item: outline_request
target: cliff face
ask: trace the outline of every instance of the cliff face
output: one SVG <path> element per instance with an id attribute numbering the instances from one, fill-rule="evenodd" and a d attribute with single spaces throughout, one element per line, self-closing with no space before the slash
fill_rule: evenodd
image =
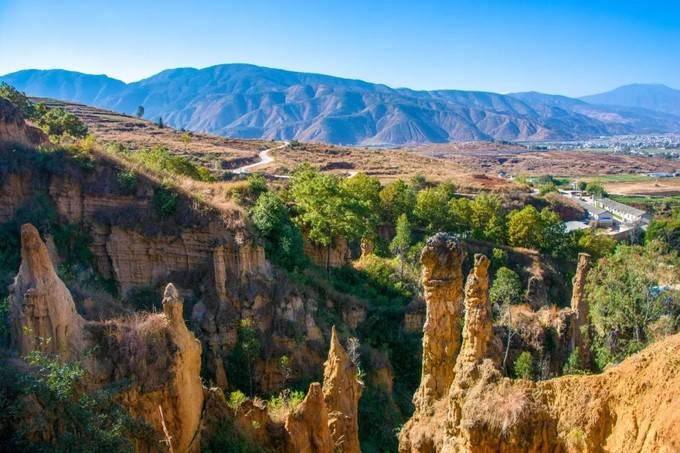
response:
<path id="1" fill-rule="evenodd" d="M 76 312 L 71 294 L 55 272 L 46 247 L 35 228 L 28 224 L 21 227 L 22 263 L 11 292 L 11 327 L 12 344 L 22 356 L 34 350 L 56 355 L 62 360 L 80 360 L 87 371 L 86 385 L 95 388 L 115 382 L 127 382 L 126 387 L 116 396 L 129 410 L 132 415 L 141 418 L 154 428 L 159 438 L 163 438 L 162 432 L 167 429 L 176 452 L 193 451 L 198 445 L 194 440 L 199 424 L 203 402 L 203 392 L 200 376 L 201 345 L 186 327 L 182 315 L 183 303 L 172 284 L 167 286 L 163 302 L 164 314 L 152 314 L 101 322 L 85 322 Z M 138 443 L 137 451 L 157 451 L 157 441 Z"/>
<path id="2" fill-rule="evenodd" d="M 429 414 L 419 409 L 400 432 L 400 452 L 472 452 L 581 451 L 595 452 L 612 451 L 674 451 L 680 448 L 680 433 L 674 427 L 680 426 L 680 407 L 677 402 L 680 379 L 680 334 L 667 338 L 599 375 L 569 376 L 543 381 L 514 380 L 502 376 L 497 358 L 488 298 L 488 259 L 477 254 L 474 267 L 467 281 L 465 295 L 466 316 L 460 353 L 454 358 L 453 375 L 446 397 L 432 406 Z M 581 256 L 579 268 L 584 276 L 586 258 Z M 574 297 L 578 299 L 578 273 Z"/>
<path id="3" fill-rule="evenodd" d="M 275 340 L 265 346 L 293 358 L 296 364 L 293 379 L 309 379 L 322 366 L 325 355 L 321 329 L 314 320 L 319 298 L 314 294 L 303 294 L 282 278 L 275 278 L 261 246 L 256 243 L 246 224 L 244 213 L 240 210 L 218 211 L 179 194 L 175 213 L 163 218 L 155 212 L 153 200 L 158 184 L 139 174 L 133 191 L 124 190 L 119 181 L 120 165 L 105 155 L 93 154 L 93 165 L 84 166 L 78 160 L 59 153 L 40 153 L 36 151 L 4 152 L 0 151 L 0 222 L 9 222 L 24 208 L 35 204 L 35 199 L 46 200 L 53 205 L 60 222 L 76 225 L 91 239 L 89 243 L 97 273 L 103 277 L 115 281 L 124 298 L 136 289 L 157 288 L 172 280 L 188 300 L 196 301 L 191 310 L 191 329 L 201 341 L 210 360 L 206 363 L 209 379 L 222 386 L 226 385 L 225 360 L 236 345 L 239 320 L 246 318 L 255 319 L 258 334 Z M 276 365 L 257 360 L 256 387 L 265 392 L 277 391 L 283 379 Z M 347 322 L 357 325 L 364 317 L 363 307 L 347 307 L 343 315 Z M 306 338 L 305 347 L 299 348 L 295 338 Z M 271 354 L 269 349 L 262 352 L 266 356 Z"/>
<path id="4" fill-rule="evenodd" d="M 69 291 L 56 274 L 46 246 L 42 241 L 37 230 L 31 224 L 26 224 L 21 227 L 21 266 L 13 284 L 10 288 L 10 323 L 12 331 L 12 346 L 23 356 L 34 350 L 40 350 L 46 353 L 59 354 L 66 359 L 78 355 L 85 350 L 85 341 L 83 329 L 84 321 L 76 312 L 74 302 Z"/>
<path id="5" fill-rule="evenodd" d="M 330 348 L 327 360 L 324 365 L 323 396 L 328 412 L 328 422 L 335 448 L 346 453 L 359 453 L 358 403 L 361 396 L 363 383 L 359 380 L 359 371 L 341 344 L 336 333 L 335 327 L 333 327 Z"/>

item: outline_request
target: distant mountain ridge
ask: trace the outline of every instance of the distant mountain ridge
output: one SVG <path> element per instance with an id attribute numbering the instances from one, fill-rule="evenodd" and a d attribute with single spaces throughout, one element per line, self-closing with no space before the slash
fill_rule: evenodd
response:
<path id="1" fill-rule="evenodd" d="M 674 89 L 662 84 L 632 84 L 617 88 L 608 92 L 582 97 L 580 99 L 586 102 L 603 105 L 614 105 L 648 109 L 672 114 L 676 115 L 680 115 L 680 90 Z"/>
<path id="2" fill-rule="evenodd" d="M 62 70 L 25 70 L 6 75 L 0 79 L 33 96 L 47 97 L 82 103 L 130 114 L 134 113 L 139 105 L 145 106 L 145 118 L 156 119 L 162 116 L 165 123 L 180 128 L 243 138 L 280 139 L 360 145 L 405 145 L 463 140 L 565 140 L 612 134 L 680 132 L 680 116 L 636 107 L 602 106 L 571 98 L 531 92 L 504 95 L 490 92 L 451 90 L 420 91 L 318 74 L 295 72 L 243 64 L 226 64 L 201 69 L 183 68 L 165 70 L 151 77 L 130 84 L 102 75 L 91 75 Z"/>

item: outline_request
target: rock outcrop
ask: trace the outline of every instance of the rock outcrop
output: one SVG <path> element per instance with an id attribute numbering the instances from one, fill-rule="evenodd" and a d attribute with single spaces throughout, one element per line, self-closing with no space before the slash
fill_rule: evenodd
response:
<path id="1" fill-rule="evenodd" d="M 438 233 L 428 240 L 421 254 L 422 272 L 422 280 L 426 305 L 426 319 L 423 331 L 423 361 L 421 383 L 413 399 L 417 409 L 428 407 L 432 402 L 445 396 L 453 379 L 453 368 L 461 345 L 461 327 L 463 303 L 463 277 L 462 270 L 463 252 L 460 242 L 452 236 L 442 233 Z"/>
<path id="2" fill-rule="evenodd" d="M 64 359 L 76 357 L 85 350 L 84 321 L 76 311 L 74 302 L 70 292 L 55 272 L 48 250 L 35 227 L 25 223 L 21 228 L 21 263 L 19 271 L 10 290 L 10 317 L 12 346 L 23 356 L 34 350 L 39 350 L 51 354 L 58 354 Z"/>
<path id="3" fill-rule="evenodd" d="M 305 398 L 300 405 L 288 414 L 285 423 L 285 428 L 287 435 L 287 444 L 285 449 L 286 453 L 331 453 L 336 451 L 331 436 L 328 414 L 321 385 L 317 383 L 312 383 Z"/>
<path id="4" fill-rule="evenodd" d="M 181 452 L 195 451 L 198 446 L 196 439 L 203 405 L 203 390 L 200 377 L 201 345 L 186 326 L 183 317 L 183 302 L 173 284 L 167 284 L 164 296 L 162 314 L 144 314 L 132 317 L 100 322 L 84 321 L 76 311 L 71 293 L 55 272 L 46 247 L 35 227 L 26 223 L 21 229 L 22 262 L 11 291 L 11 338 L 13 347 L 23 356 L 34 350 L 39 350 L 64 360 L 80 360 L 87 371 L 84 385 L 92 389 L 115 383 L 125 383 L 126 387 L 114 396 L 129 410 L 131 415 L 141 418 L 155 429 L 158 439 L 162 439 L 167 428 L 174 451 Z M 136 444 L 136 451 L 158 451 L 158 440 L 140 441 Z"/>
<path id="5" fill-rule="evenodd" d="M 585 253 L 579 253 L 576 273 L 574 277 L 571 304 L 571 308 L 573 312 L 570 345 L 572 351 L 577 350 L 582 364 L 586 366 L 590 366 L 591 358 L 588 333 L 584 331 L 588 327 L 589 308 L 588 303 L 584 297 L 586 281 L 591 262 L 591 256 Z"/>
<path id="6" fill-rule="evenodd" d="M 116 397 L 128 410 L 132 416 L 141 418 L 155 430 L 156 439 L 137 441 L 136 450 L 140 452 L 156 451 L 158 441 L 167 441 L 164 431 L 168 431 L 173 450 L 177 452 L 196 452 L 199 447 L 198 433 L 203 409 L 204 391 L 200 377 L 201 361 L 201 345 L 185 324 L 183 316 L 183 301 L 174 285 L 167 284 L 163 300 L 163 314 L 148 314 L 135 317 L 89 324 L 92 335 L 97 340 L 96 366 L 92 375 L 98 384 L 122 383 L 126 384 Z"/>
<path id="7" fill-rule="evenodd" d="M 319 246 L 310 240 L 304 234 L 304 252 L 307 257 L 319 266 L 340 267 L 349 264 L 351 260 L 351 254 L 347 240 L 341 237 L 335 237 L 330 247 Z"/>
<path id="8" fill-rule="evenodd" d="M 360 453 L 358 430 L 358 403 L 361 396 L 363 384 L 359 379 L 359 370 L 339 341 L 335 327 L 332 328 L 331 343 L 328 358 L 324 365 L 323 392 L 324 399 L 328 412 L 328 422 L 332 438 L 335 446 L 334 450 L 338 450 L 347 453 Z"/>
<path id="9" fill-rule="evenodd" d="M 401 452 L 508 452 L 571 451 L 578 452 L 629 451 L 647 452 L 674 451 L 680 449 L 680 407 L 678 403 L 680 383 L 680 335 L 676 335 L 651 346 L 599 375 L 569 376 L 537 382 L 520 379 L 514 380 L 503 376 L 493 355 L 494 351 L 490 307 L 486 293 L 488 282 L 486 272 L 488 260 L 478 255 L 466 286 L 466 314 L 462 346 L 456 360 L 454 376 L 446 399 L 433 405 L 429 417 L 418 410 L 402 429 L 399 448 Z"/>
<path id="10" fill-rule="evenodd" d="M 26 124 L 19 108 L 9 101 L 0 97 L 0 146 L 7 145 L 37 146 L 46 145 L 50 143 L 46 134 L 42 130 Z"/>

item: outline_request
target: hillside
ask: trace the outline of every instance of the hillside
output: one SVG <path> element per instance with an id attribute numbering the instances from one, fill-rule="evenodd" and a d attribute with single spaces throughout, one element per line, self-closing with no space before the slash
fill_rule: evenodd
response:
<path id="1" fill-rule="evenodd" d="M 623 106 L 637 108 L 641 108 L 678 115 L 680 115 L 680 90 L 674 89 L 662 84 L 632 84 L 617 88 L 607 92 L 581 97 L 580 99 L 586 102 L 591 103 L 610 106 Z"/>
<path id="2" fill-rule="evenodd" d="M 178 128 L 215 133 L 223 136 L 360 145 L 401 145 L 469 140 L 518 140 L 573 139 L 599 135 L 680 131 L 680 117 L 633 107 L 617 108 L 597 106 L 573 99 L 536 94 L 529 96 L 525 94 L 504 95 L 485 92 L 448 90 L 418 91 L 316 74 L 294 72 L 242 64 L 226 64 L 201 69 L 187 68 L 169 69 L 143 80 L 128 84 L 100 75 L 91 75 L 61 70 L 27 70 L 5 75 L 0 79 L 31 95 L 84 103 L 129 114 L 134 113 L 139 105 L 144 106 L 146 118 L 155 120 L 160 117 L 168 124 Z"/>

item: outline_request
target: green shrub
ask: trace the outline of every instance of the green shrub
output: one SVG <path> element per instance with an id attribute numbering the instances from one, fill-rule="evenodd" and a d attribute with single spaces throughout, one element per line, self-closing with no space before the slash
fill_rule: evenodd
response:
<path id="1" fill-rule="evenodd" d="M 120 170 L 117 174 L 117 181 L 121 192 L 126 195 L 131 195 L 135 193 L 137 189 L 138 180 L 135 171 L 129 170 Z"/>
<path id="2" fill-rule="evenodd" d="M 19 108 L 23 114 L 24 118 L 31 119 L 35 117 L 36 113 L 35 105 L 28 98 L 24 93 L 20 92 L 10 85 L 4 82 L 0 82 L 0 96 L 8 100 Z"/>
<path id="3" fill-rule="evenodd" d="M 533 358 L 530 352 L 524 351 L 514 360 L 513 368 L 514 374 L 516 378 L 525 379 L 533 379 L 534 374 L 533 365 Z"/>
<path id="4" fill-rule="evenodd" d="M 302 234 L 297 226 L 293 222 L 288 208 L 277 194 L 269 192 L 263 192 L 259 197 L 250 212 L 250 218 L 265 242 L 265 251 L 269 259 L 287 269 L 292 270 L 303 267 L 306 263 L 303 247 L 303 241 Z"/>
<path id="5" fill-rule="evenodd" d="M 11 370 L 0 369 L 0 413 L 0 425 L 12 427 L 21 426 L 21 422 L 34 415 L 34 406 L 24 405 L 29 396 L 37 399 L 41 409 L 43 429 L 54 434 L 49 444 L 25 435 L 19 427 L 14 433 L 0 432 L 0 447 L 6 451 L 95 452 L 107 451 L 118 452 L 133 452 L 133 439 L 144 437 L 150 431 L 148 426 L 132 418 L 120 404 L 114 402 L 111 393 L 105 389 L 91 392 L 84 391 L 85 369 L 77 362 L 64 362 L 34 350 L 25 359 L 31 367 L 31 372 L 12 379 Z"/>
<path id="6" fill-rule="evenodd" d="M 227 404 L 232 410 L 237 411 L 247 401 L 247 397 L 244 393 L 239 390 L 230 393 L 228 398 Z"/>
<path id="7" fill-rule="evenodd" d="M 162 218 L 166 218 L 171 216 L 176 212 L 178 201 L 178 194 L 171 186 L 161 186 L 155 188 L 152 200 L 152 205 L 157 215 Z"/>
<path id="8" fill-rule="evenodd" d="M 571 352 L 568 358 L 563 367 L 563 375 L 574 374 L 587 374 L 587 370 L 584 369 L 580 355 L 578 349 Z"/>
<path id="9" fill-rule="evenodd" d="M 49 135 L 59 137 L 67 135 L 76 138 L 83 138 L 87 136 L 88 130 L 86 125 L 77 117 L 61 108 L 51 108 L 37 120 L 38 125 Z"/>
<path id="10" fill-rule="evenodd" d="M 197 166 L 188 159 L 184 157 L 170 153 L 167 148 L 160 146 L 156 146 L 149 149 L 145 148 L 131 154 L 129 158 L 133 161 L 139 163 L 143 166 L 161 174 L 166 173 L 179 176 L 185 176 L 195 180 L 209 182 L 214 181 L 214 178 L 206 168 Z"/>
<path id="11" fill-rule="evenodd" d="M 492 284 L 489 294 L 490 299 L 493 304 L 518 303 L 522 300 L 522 296 L 523 288 L 519 276 L 513 271 L 506 267 L 501 267 L 497 272 Z"/>

